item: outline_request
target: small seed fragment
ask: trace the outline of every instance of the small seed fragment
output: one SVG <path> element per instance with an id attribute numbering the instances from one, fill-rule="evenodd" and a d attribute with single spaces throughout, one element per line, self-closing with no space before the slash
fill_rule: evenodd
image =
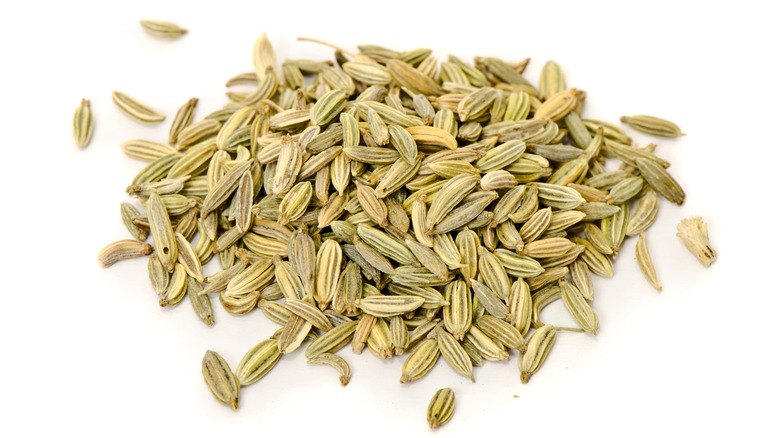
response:
<path id="1" fill-rule="evenodd" d="M 717 257 L 716 251 L 710 246 L 707 225 L 698 215 L 694 217 L 685 218 L 677 225 L 677 236 L 682 240 L 685 245 L 698 259 L 705 267 L 709 267 Z"/>

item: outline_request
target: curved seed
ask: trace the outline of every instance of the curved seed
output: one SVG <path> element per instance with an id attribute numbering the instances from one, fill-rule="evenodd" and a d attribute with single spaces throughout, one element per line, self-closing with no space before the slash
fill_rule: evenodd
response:
<path id="1" fill-rule="evenodd" d="M 119 261 L 125 260 L 151 254 L 154 248 L 151 245 L 133 240 L 121 240 L 112 243 L 103 248 L 99 253 L 97 258 L 101 266 L 106 267 L 110 266 Z"/>
<path id="2" fill-rule="evenodd" d="M 576 210 L 585 213 L 585 217 L 581 221 L 593 221 L 607 218 L 616 214 L 620 211 L 620 207 L 599 202 L 586 202 L 575 208 Z"/>
<path id="3" fill-rule="evenodd" d="M 165 119 L 165 115 L 154 109 L 119 91 L 112 91 L 112 99 L 115 104 L 120 110 L 131 118 L 141 123 L 148 124 L 156 124 L 161 122 Z"/>
<path id="4" fill-rule="evenodd" d="M 187 291 L 187 275 L 186 271 L 182 265 L 178 263 L 176 263 L 166 291 L 161 297 L 158 304 L 162 307 L 177 305 L 184 297 Z"/>
<path id="5" fill-rule="evenodd" d="M 527 281 L 530 288 L 533 291 L 537 290 L 552 282 L 556 282 L 561 278 L 568 274 L 568 266 L 557 266 L 555 267 L 547 268 L 544 272 L 536 277 L 530 278 Z"/>
<path id="6" fill-rule="evenodd" d="M 254 291 L 245 295 L 237 297 L 226 296 L 224 292 L 220 293 L 219 298 L 220 302 L 225 310 L 230 313 L 238 315 L 243 315 L 254 309 L 259 299 L 260 291 Z"/>
<path id="7" fill-rule="evenodd" d="M 653 263 L 650 257 L 647 247 L 646 237 L 644 231 L 639 232 L 639 239 L 637 242 L 635 250 L 637 261 L 643 274 L 655 289 L 660 292 L 662 288 L 658 281 Z"/>
<path id="8" fill-rule="evenodd" d="M 148 235 L 148 230 L 139 227 L 133 223 L 132 219 L 141 214 L 132 204 L 125 202 L 120 203 L 120 212 L 123 223 L 130 234 L 137 239 L 143 241 L 147 239 Z"/>
<path id="9" fill-rule="evenodd" d="M 336 369 L 339 373 L 339 379 L 342 386 L 346 386 L 348 384 L 351 377 L 351 370 L 347 362 L 340 356 L 330 353 L 322 353 L 315 357 L 311 358 L 307 361 L 307 364 L 321 364 L 328 365 Z"/>
<path id="10" fill-rule="evenodd" d="M 545 235 L 554 234 L 565 230 L 583 220 L 586 215 L 586 213 L 578 211 L 566 210 L 568 211 L 557 211 L 552 213 L 548 227 L 545 231 Z"/>

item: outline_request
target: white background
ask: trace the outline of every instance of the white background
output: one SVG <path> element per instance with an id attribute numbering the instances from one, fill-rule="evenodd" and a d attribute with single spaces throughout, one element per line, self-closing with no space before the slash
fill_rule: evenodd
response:
<path id="1" fill-rule="evenodd" d="M 598 2 L 385 2 L 206 2 L 71 2 L 19 2 L 5 5 L 0 19 L 2 154 L 3 306 L 0 318 L 1 360 L 0 434 L 7 436 L 260 436 L 369 434 L 376 437 L 429 434 L 424 412 L 435 389 L 448 386 L 456 391 L 457 407 L 451 422 L 435 432 L 444 436 L 665 436 L 730 434 L 777 437 L 778 347 L 777 214 L 778 134 L 778 32 L 767 2 Z M 318 37 L 349 49 L 366 42 L 402 50 L 429 46 L 441 60 L 451 53 L 470 61 L 475 54 L 515 60 L 531 57 L 525 76 L 535 83 L 544 61 L 554 59 L 563 67 L 568 85 L 588 91 L 585 116 L 616 122 L 623 114 L 652 114 L 676 121 L 688 135 L 678 140 L 660 140 L 657 153 L 672 163 L 670 170 L 688 193 L 682 208 L 663 201 L 657 222 L 647 235 L 663 290 L 659 295 L 646 283 L 634 261 L 635 239 L 626 240 L 612 279 L 597 279 L 594 307 L 602 321 L 598 337 L 562 332 L 542 369 L 525 385 L 520 385 L 516 353 L 505 363 L 488 363 L 475 370 L 476 384 L 456 375 L 442 359 L 422 381 L 399 385 L 401 358 L 381 361 L 366 350 L 360 357 L 343 350 L 354 371 L 350 385 L 340 388 L 334 369 L 306 365 L 302 350 L 283 358 L 270 375 L 243 390 L 237 413 L 215 401 L 203 382 L 199 365 L 206 349 L 215 349 L 234 367 L 247 350 L 277 329 L 258 310 L 241 317 L 229 315 L 214 301 L 216 325 L 208 328 L 194 316 L 188 301 L 173 309 L 161 309 L 146 277 L 145 258 L 102 269 L 95 254 L 108 242 L 128 237 L 119 218 L 119 203 L 129 199 L 123 190 L 144 163 L 124 156 L 117 145 L 133 137 L 164 141 L 175 110 L 190 97 L 198 97 L 197 119 L 226 103 L 224 80 L 252 68 L 251 45 L 264 30 L 269 34 L 280 62 L 287 58 L 332 59 L 332 49 L 294 40 L 299 36 Z M 680 218 L 702 215 L 720 258 L 707 270 L 674 237 Z M 156 127 L 141 126 L 120 113 L 110 100 L 111 90 L 122 90 L 167 113 L 168 121 Z M 96 122 L 92 143 L 82 151 L 73 144 L 71 117 L 83 96 L 91 100 Z M 177 41 L 158 41 L 141 32 L 138 19 L 174 20 L 191 32 Z M 545 312 L 567 323 L 560 303 Z M 652 139 L 630 132 L 643 145 Z"/>

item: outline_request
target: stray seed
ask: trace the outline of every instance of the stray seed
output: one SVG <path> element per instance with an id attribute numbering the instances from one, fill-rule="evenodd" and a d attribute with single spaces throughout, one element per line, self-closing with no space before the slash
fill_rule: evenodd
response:
<path id="1" fill-rule="evenodd" d="M 138 122 L 146 124 L 157 124 L 161 122 L 165 119 L 165 115 L 158 111 L 148 106 L 125 94 L 115 90 L 112 94 L 112 99 L 118 108 L 127 115 Z"/>
<path id="2" fill-rule="evenodd" d="M 637 261 L 644 275 L 655 289 L 660 292 L 662 288 L 657 279 L 655 269 L 649 254 L 647 247 L 646 237 L 644 231 L 641 231 L 635 249 Z"/>
<path id="3" fill-rule="evenodd" d="M 171 22 L 156 20 L 141 20 L 140 24 L 143 30 L 149 35 L 160 38 L 173 39 L 180 37 L 188 32 L 188 31 Z"/>
<path id="4" fill-rule="evenodd" d="M 652 135 L 663 137 L 675 137 L 684 136 L 679 127 L 675 124 L 666 120 L 651 116 L 643 115 L 638 115 L 634 116 L 624 116 L 620 118 L 620 121 L 641 132 Z"/>
<path id="5" fill-rule="evenodd" d="M 450 388 L 444 388 L 437 390 L 430 402 L 427 411 L 427 420 L 431 429 L 434 429 L 444 424 L 449 421 L 454 411 L 455 403 L 455 396 L 453 390 Z"/>
<path id="6" fill-rule="evenodd" d="M 709 267 L 713 261 L 717 258 L 717 252 L 710 246 L 707 225 L 699 216 L 682 219 L 677 228 L 677 236 L 682 240 L 685 245 L 699 260 L 705 267 Z"/>
<path id="7" fill-rule="evenodd" d="M 87 146 L 91 138 L 94 126 L 94 118 L 90 106 L 90 101 L 86 99 L 82 99 L 81 104 L 74 114 L 73 123 L 74 139 L 77 146 L 82 148 Z"/>
<path id="8" fill-rule="evenodd" d="M 202 371 L 204 379 L 207 385 L 216 399 L 222 403 L 231 406 L 234 410 L 238 409 L 239 387 L 238 381 L 224 359 L 216 352 L 208 350 L 204 356 L 202 363 Z"/>
<path id="9" fill-rule="evenodd" d="M 108 267 L 119 261 L 125 260 L 151 254 L 153 250 L 151 245 L 133 240 L 121 240 L 108 245 L 101 250 L 98 255 L 98 260 L 101 266 Z"/>

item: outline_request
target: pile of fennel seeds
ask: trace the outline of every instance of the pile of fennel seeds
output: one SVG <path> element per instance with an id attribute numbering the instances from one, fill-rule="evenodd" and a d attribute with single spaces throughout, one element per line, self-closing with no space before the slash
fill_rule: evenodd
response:
<path id="1" fill-rule="evenodd" d="M 508 360 L 515 349 L 522 383 L 538 371 L 561 328 L 542 322 L 542 308 L 560 298 L 582 332 L 597 335 L 599 319 L 589 304 L 595 297 L 590 275 L 612 277 L 613 263 L 626 236 L 639 236 L 636 252 L 640 267 L 652 285 L 660 290 L 643 233 L 656 218 L 660 197 L 681 205 L 686 195 L 667 171 L 670 164 L 653 153 L 654 144 L 638 148 L 618 125 L 581 118 L 586 94 L 567 86 L 558 64 L 546 62 L 536 89 L 522 74 L 528 60 L 515 63 L 489 57 L 475 57 L 473 65 L 452 56 L 440 63 L 427 48 L 400 52 L 377 46 L 359 46 L 356 54 L 336 48 L 335 61 L 286 60 L 280 66 L 265 34 L 254 45 L 255 72 L 236 75 L 227 82 L 230 103 L 193 123 L 196 98 L 183 105 L 172 121 L 168 143 L 132 139 L 121 146 L 126 155 L 148 161 L 127 189 L 141 204 L 122 203 L 122 219 L 135 240 L 115 241 L 97 257 L 104 267 L 126 258 L 149 255 L 148 276 L 162 306 L 176 306 L 187 296 L 198 318 L 213 325 L 212 296 L 230 313 L 245 314 L 258 308 L 281 329 L 249 351 L 233 368 L 211 350 L 203 358 L 203 377 L 216 399 L 237 409 L 240 388 L 260 380 L 282 357 L 305 344 L 309 363 L 333 365 L 345 385 L 351 374 L 347 361 L 337 353 L 348 344 L 357 355 L 365 348 L 382 359 L 407 354 L 401 370 L 402 384 L 422 378 L 442 356 L 454 371 L 473 380 L 473 367 L 488 361 Z M 127 115 L 143 123 L 162 123 L 164 115 L 123 93 L 114 92 L 114 101 Z M 660 136 L 681 135 L 679 128 L 665 120 L 635 115 L 622 120 L 635 129 Z M 223 271 L 204 278 L 201 267 L 215 257 Z M 604 167 L 608 159 L 621 163 L 613 172 Z M 233 91 L 237 85 L 249 85 L 250 92 Z M 152 246 L 140 242 L 152 235 Z"/>

